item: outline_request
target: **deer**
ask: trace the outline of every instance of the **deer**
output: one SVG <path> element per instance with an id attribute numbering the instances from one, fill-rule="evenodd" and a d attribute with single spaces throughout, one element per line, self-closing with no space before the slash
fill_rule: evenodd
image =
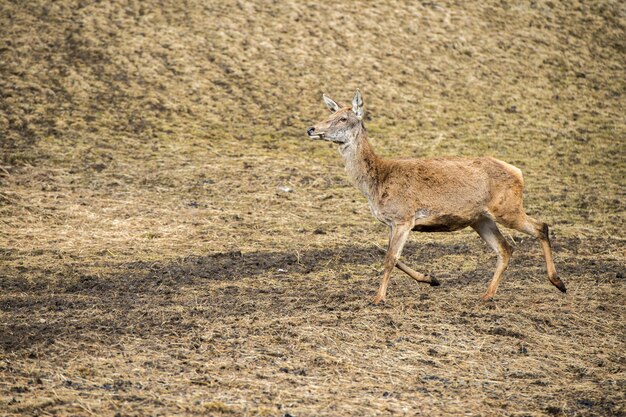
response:
<path id="1" fill-rule="evenodd" d="M 413 158 L 388 158 L 377 155 L 370 143 L 363 119 L 364 107 L 361 92 L 357 89 L 350 106 L 343 107 L 325 94 L 321 97 L 331 113 L 330 117 L 308 128 L 307 132 L 309 139 L 326 141 L 337 144 L 350 182 L 364 194 L 374 217 L 389 228 L 389 240 L 383 263 L 383 273 L 377 294 L 372 301 L 375 305 L 385 301 L 391 274 L 396 266 L 416 281 L 436 286 L 440 283 L 432 276 L 415 271 L 398 260 L 411 231 L 426 232 L 451 232 L 471 227 L 497 255 L 495 272 L 482 299 L 486 301 L 493 300 L 513 252 L 513 248 L 499 231 L 497 224 L 525 233 L 539 240 L 545 261 L 549 281 L 562 292 L 566 293 L 566 287 L 557 274 L 553 259 L 548 225 L 527 215 L 523 207 L 524 182 L 521 170 L 510 164 L 489 156 L 473 158 L 457 157 Z"/>

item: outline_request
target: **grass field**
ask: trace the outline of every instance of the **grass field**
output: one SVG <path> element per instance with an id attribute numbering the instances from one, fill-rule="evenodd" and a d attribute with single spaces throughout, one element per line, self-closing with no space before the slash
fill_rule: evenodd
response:
<path id="1" fill-rule="evenodd" d="M 340 416 L 398 415 L 625 416 L 626 410 L 626 7 L 622 1 L 386 1 L 382 2 L 146 1 L 97 2 L 0 1 L 0 415 L 155 416 L 159 415 Z M 495 268 L 495 256 L 473 231 L 411 235 L 402 260 L 418 271 L 436 275 L 441 287 L 420 286 L 396 270 L 384 306 L 369 305 L 378 287 L 387 232 L 371 215 L 364 197 L 349 184 L 335 146 L 306 139 L 305 129 L 327 115 L 321 92 L 347 104 L 357 87 L 364 95 L 368 131 L 378 154 L 416 157 L 493 155 L 525 171 L 527 212 L 551 225 L 556 266 L 569 291 L 562 295 L 548 282 L 539 243 L 514 231 L 502 230 L 516 250 L 494 302 L 479 302 Z"/>

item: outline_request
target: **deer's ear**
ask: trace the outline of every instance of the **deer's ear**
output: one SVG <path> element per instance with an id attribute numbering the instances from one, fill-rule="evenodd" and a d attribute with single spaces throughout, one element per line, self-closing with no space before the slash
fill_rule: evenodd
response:
<path id="1" fill-rule="evenodd" d="M 326 105 L 331 112 L 337 112 L 340 108 L 340 106 L 333 100 L 329 97 L 324 94 L 323 95 L 323 99 Z"/>
<path id="2" fill-rule="evenodd" d="M 359 90 L 357 89 L 352 102 L 352 110 L 356 115 L 359 120 L 361 120 L 364 114 L 363 102 L 361 94 Z"/>

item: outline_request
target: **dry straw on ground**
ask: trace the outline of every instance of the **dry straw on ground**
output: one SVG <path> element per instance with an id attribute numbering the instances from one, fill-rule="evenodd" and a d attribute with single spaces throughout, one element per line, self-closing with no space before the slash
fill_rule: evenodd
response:
<path id="1" fill-rule="evenodd" d="M 626 172 L 626 7 L 619 1 L 510 1 L 482 2 L 276 2 L 250 1 L 0 2 L 0 415 L 533 415 L 604 416 L 626 414 L 626 352 L 624 195 Z M 471 232 L 414 235 L 403 256 L 408 265 L 439 277 L 442 287 L 422 287 L 396 272 L 385 307 L 367 305 L 378 284 L 385 230 L 373 220 L 363 198 L 347 182 L 334 147 L 305 140 L 305 128 L 325 115 L 320 92 L 348 101 L 357 86 L 364 92 L 370 134 L 378 151 L 388 156 L 493 155 L 519 166 L 526 174 L 528 212 L 552 224 L 557 266 L 570 291 L 564 296 L 549 285 L 537 243 L 511 231 L 516 250 L 495 302 L 480 304 L 496 259 Z"/>

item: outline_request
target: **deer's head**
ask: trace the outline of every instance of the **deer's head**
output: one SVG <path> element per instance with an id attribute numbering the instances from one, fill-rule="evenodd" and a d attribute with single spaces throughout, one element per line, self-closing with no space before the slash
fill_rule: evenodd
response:
<path id="1" fill-rule="evenodd" d="M 324 94 L 323 99 L 326 105 L 332 114 L 329 118 L 316 124 L 308 129 L 307 133 L 310 138 L 315 140 L 320 139 L 340 144 L 344 144 L 348 145 L 354 142 L 363 128 L 362 118 L 364 113 L 363 102 L 360 92 L 357 89 L 352 102 L 352 107 L 342 107 L 329 97 Z"/>

